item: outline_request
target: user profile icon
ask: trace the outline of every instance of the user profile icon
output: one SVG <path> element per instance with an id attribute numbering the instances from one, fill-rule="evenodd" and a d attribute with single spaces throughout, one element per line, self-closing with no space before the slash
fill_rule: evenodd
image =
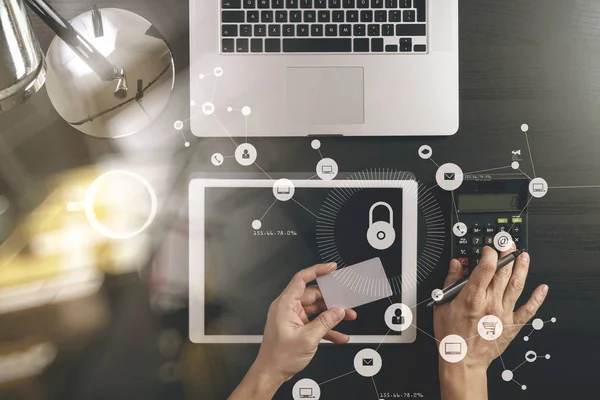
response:
<path id="1" fill-rule="evenodd" d="M 238 163 L 243 166 L 250 166 L 256 161 L 257 157 L 257 151 L 255 147 L 251 144 L 247 143 L 243 143 L 236 147 L 235 154 L 235 158 Z"/>
<path id="2" fill-rule="evenodd" d="M 386 324 L 390 330 L 394 331 L 399 332 L 403 331 L 407 329 L 411 326 L 413 319 L 413 315 L 412 311 L 409 307 L 402 303 L 396 303 L 389 306 L 386 311 L 384 316 Z"/>

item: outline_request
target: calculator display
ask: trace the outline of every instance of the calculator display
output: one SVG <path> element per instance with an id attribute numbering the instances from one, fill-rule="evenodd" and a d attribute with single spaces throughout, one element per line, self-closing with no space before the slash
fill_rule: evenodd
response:
<path id="1" fill-rule="evenodd" d="M 461 211 L 480 211 L 503 210 L 517 210 L 519 202 L 519 194 L 515 193 L 478 193 L 476 194 L 460 194 L 458 197 L 458 209 Z"/>

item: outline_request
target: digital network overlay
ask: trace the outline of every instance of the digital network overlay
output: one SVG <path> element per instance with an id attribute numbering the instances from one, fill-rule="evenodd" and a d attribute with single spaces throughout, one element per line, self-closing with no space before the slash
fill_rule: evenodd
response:
<path id="1" fill-rule="evenodd" d="M 451 193 L 457 222 L 452 228 L 453 234 L 459 237 L 467 227 L 460 220 L 454 193 L 463 183 L 465 175 L 502 170 L 517 171 L 529 180 L 529 198 L 519 217 L 527 208 L 531 201 L 541 199 L 552 189 L 600 188 L 600 185 L 572 186 L 549 186 L 546 180 L 536 174 L 528 136 L 529 126 L 523 123 L 521 131 L 525 138 L 532 175 L 526 173 L 521 167 L 524 151 L 520 149 L 512 150 L 510 165 L 484 169 L 465 173 L 456 163 L 448 162 L 440 165 L 433 159 L 433 149 L 427 145 L 420 146 L 418 153 L 420 157 L 433 163 L 436 167 L 436 185 L 429 188 L 419 182 L 418 189 L 420 210 L 429 209 L 430 213 L 424 213 L 428 232 L 434 240 L 444 238 L 445 233 L 442 212 L 430 190 L 437 186 Z M 341 194 L 343 187 L 332 189 L 332 195 L 325 200 L 329 211 L 326 215 L 318 215 L 294 199 L 295 190 L 302 184 L 295 185 L 288 178 L 274 179 L 257 163 L 258 153 L 255 147 L 248 142 L 247 121 L 253 110 L 247 105 L 237 108 L 230 106 L 225 109 L 227 113 L 237 112 L 244 118 L 245 138 L 243 142 L 238 143 L 218 118 L 212 99 L 202 102 L 190 101 L 191 108 L 201 110 L 186 120 L 176 120 L 173 127 L 182 135 L 186 147 L 191 146 L 183 132 L 184 125 L 197 116 L 202 115 L 214 118 L 235 146 L 233 154 L 214 153 L 211 157 L 211 162 L 216 168 L 224 164 L 225 160 L 233 158 L 242 166 L 255 166 L 273 181 L 273 202 L 265 207 L 265 213 L 251 222 L 252 229 L 257 230 L 262 228 L 265 217 L 278 202 L 292 201 L 316 219 L 318 224 L 330 225 L 336 220 L 336 212 L 353 193 Z M 547 320 L 536 318 L 530 323 L 519 325 L 503 325 L 498 316 L 488 315 L 481 318 L 473 335 L 466 338 L 453 334 L 446 336 L 441 340 L 419 328 L 413 322 L 413 309 L 433 300 L 440 301 L 444 295 L 440 288 L 432 291 L 431 297 L 411 306 L 400 303 L 393 303 L 389 296 L 390 305 L 383 316 L 389 329 L 386 336 L 392 331 L 402 331 L 412 326 L 436 342 L 440 356 L 446 363 L 460 363 L 467 355 L 469 342 L 477 337 L 493 342 L 501 336 L 505 328 L 516 327 L 531 327 L 531 331 L 522 338 L 529 343 L 534 332 L 542 330 L 548 323 L 554 323 L 558 320 L 554 317 Z M 353 370 L 319 383 L 314 380 L 306 378 L 298 380 L 292 388 L 293 400 L 320 399 L 321 386 L 356 373 L 371 380 L 378 399 L 380 395 L 374 378 L 383 366 L 383 360 L 378 351 L 385 338 L 376 348 L 363 348 L 355 356 Z M 527 385 L 521 383 L 515 379 L 515 372 L 525 364 L 534 363 L 539 359 L 550 360 L 550 354 L 541 354 L 529 349 L 524 356 L 524 361 L 511 369 L 506 364 L 496 343 L 499 359 L 503 368 L 501 379 L 518 385 L 521 390 L 527 390 Z M 340 170 L 336 161 L 323 156 L 319 139 L 312 139 L 310 145 L 320 156 L 314 175 L 308 179 L 334 180 Z M 419 256 L 417 281 L 422 282 L 437 263 L 441 253 L 440 244 L 425 244 L 425 251 Z M 349 178 L 366 181 L 403 179 L 402 172 L 387 170 L 375 170 L 354 175 Z M 385 249 L 394 233 L 387 222 L 380 225 L 382 229 L 374 229 L 371 237 L 366 238 L 375 248 Z M 514 222 L 508 229 L 497 233 L 492 245 L 501 252 L 511 248 L 513 241 L 510 234 L 514 227 Z M 217 67 L 209 74 L 201 74 L 198 79 L 215 78 L 213 96 L 224 73 L 223 68 Z M 336 261 L 341 268 L 348 266 L 342 255 L 330 244 L 327 253 L 331 255 L 327 261 Z M 392 289 L 397 292 L 395 281 L 398 277 L 388 277 Z M 322 243 L 332 243 L 331 237 L 322 237 Z M 388 208 L 390 204 L 374 204 L 374 206 Z"/>

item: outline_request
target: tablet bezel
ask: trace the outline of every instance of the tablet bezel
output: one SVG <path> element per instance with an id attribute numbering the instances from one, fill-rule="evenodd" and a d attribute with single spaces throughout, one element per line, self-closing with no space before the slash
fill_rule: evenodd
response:
<path id="1" fill-rule="evenodd" d="M 222 187 L 229 188 L 241 187 L 268 188 L 273 187 L 274 181 L 265 179 L 213 179 L 199 178 L 190 180 L 189 189 L 189 300 L 190 304 L 189 317 L 190 321 L 189 334 L 190 340 L 195 343 L 225 343 L 234 344 L 262 342 L 262 335 L 205 335 L 205 295 L 204 277 L 205 267 L 205 231 L 204 227 L 205 199 L 205 189 Z M 361 180 L 347 179 L 345 180 L 291 180 L 296 188 L 335 188 L 384 189 L 397 188 L 403 190 L 402 230 L 402 302 L 411 308 L 413 313 L 413 324 L 400 335 L 352 335 L 349 343 L 413 343 L 416 338 L 417 311 L 415 306 L 417 302 L 417 284 L 408 280 L 417 276 L 417 238 L 418 204 L 418 182 L 414 180 Z"/>

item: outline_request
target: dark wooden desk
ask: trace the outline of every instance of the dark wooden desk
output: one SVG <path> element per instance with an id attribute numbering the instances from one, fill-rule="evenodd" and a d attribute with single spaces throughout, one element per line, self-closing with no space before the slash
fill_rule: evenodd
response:
<path id="1" fill-rule="evenodd" d="M 510 149 L 527 147 L 519 125 L 527 123 L 536 172 L 554 186 L 600 185 L 600 27 L 600 7 L 595 0 L 461 1 L 460 21 L 461 127 L 454 137 L 422 140 L 418 138 L 343 138 L 322 140 L 322 152 L 337 160 L 342 170 L 349 171 L 380 167 L 412 171 L 424 182 L 433 182 L 434 166 L 417 158 L 416 149 L 423 143 L 432 145 L 436 162 L 456 162 L 467 172 L 506 165 Z M 553 358 L 522 366 L 515 374 L 515 379 L 529 387 L 526 391 L 499 378 L 502 368 L 497 360 L 489 370 L 490 399 L 597 399 L 599 390 L 597 357 L 600 352 L 600 263 L 600 188 L 574 189 L 551 189 L 547 196 L 530 204 L 530 250 L 533 260 L 527 291 L 544 282 L 550 285 L 549 297 L 539 314 L 545 320 L 555 317 L 559 320 L 534 333 L 530 342 L 518 338 L 503 356 L 508 368 L 518 365 L 528 349 Z M 25 105 L 0 117 L 0 139 L 10 151 L 11 159 L 3 157 L 0 164 L 11 160 L 24 166 L 27 174 L 42 180 L 47 174 L 87 163 L 99 155 L 120 152 L 114 143 L 85 137 L 60 120 L 43 92 Z M 188 112 L 188 2 L 184 0 L 128 0 L 97 2 L 103 7 L 119 7 L 134 11 L 154 23 L 172 46 L 178 75 L 173 99 L 163 118 L 157 122 L 167 133 L 175 117 Z M 185 392 L 197 399 L 223 399 L 243 375 L 258 347 L 254 346 L 199 346 L 189 344 L 185 351 Z M 381 346 L 385 366 L 376 379 L 379 392 L 417 392 L 429 399 L 438 399 L 436 349 L 431 339 L 420 334 L 415 345 Z M 175 398 L 156 389 L 151 373 L 145 375 L 148 382 L 131 382 L 126 373 L 97 376 L 99 370 L 89 360 L 85 373 L 78 373 L 72 396 L 85 393 L 93 398 L 117 398 L 135 384 L 142 398 Z M 306 138 L 258 139 L 253 142 L 263 156 L 261 166 L 268 171 L 297 172 L 313 171 L 316 158 Z M 303 374 L 322 382 L 350 371 L 356 346 L 338 347 L 324 346 Z M 149 336 L 148 327 L 117 328 L 130 323 L 135 310 L 122 309 L 116 303 L 113 339 L 109 333 L 103 346 L 135 356 L 156 349 L 119 340 L 118 335 Z M 375 399 L 372 381 L 352 374 L 324 385 L 322 399 Z M 215 172 L 208 158 L 214 151 L 232 148 L 229 139 L 195 140 L 190 150 L 197 153 L 197 170 Z M 89 9 L 93 1 L 52 0 L 52 4 L 69 19 Z M 44 49 L 48 47 L 52 34 L 34 17 L 34 26 Z M 419 289 L 422 297 L 440 282 L 442 269 Z M 175 132 L 162 143 L 168 148 L 181 147 L 181 137 Z M 431 333 L 430 315 L 421 310 L 420 326 Z M 291 385 L 286 383 L 277 398 L 290 399 Z M 155 368 L 152 364 L 130 362 L 129 367 L 144 369 Z M 232 163 L 223 166 L 220 171 L 241 171 Z M 526 157 L 522 167 L 529 173 L 531 169 Z M 117 362 L 109 368 L 120 370 Z M 185 325 L 184 316 L 177 323 Z"/>

